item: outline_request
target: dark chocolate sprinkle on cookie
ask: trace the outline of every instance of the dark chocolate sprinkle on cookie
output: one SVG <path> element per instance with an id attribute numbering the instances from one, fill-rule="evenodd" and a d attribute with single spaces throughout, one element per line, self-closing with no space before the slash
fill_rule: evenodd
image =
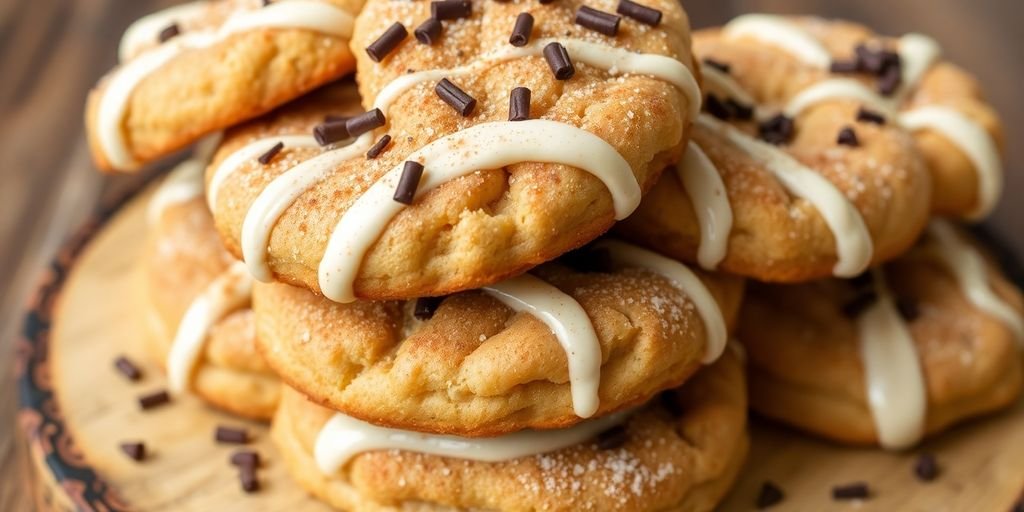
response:
<path id="1" fill-rule="evenodd" d="M 132 381 L 137 381 L 141 379 L 142 373 L 138 366 L 134 364 L 131 360 L 124 356 L 119 356 L 115 361 L 115 367 L 123 376 Z"/>
<path id="2" fill-rule="evenodd" d="M 215 431 L 215 441 L 228 444 L 246 444 L 249 440 L 248 432 L 244 429 L 222 426 L 218 426 Z"/>
<path id="3" fill-rule="evenodd" d="M 427 19 L 414 30 L 414 36 L 421 44 L 432 45 L 438 41 L 441 35 L 443 27 L 440 21 L 433 17 Z"/>
<path id="4" fill-rule="evenodd" d="M 729 74 L 731 70 L 731 66 L 727 63 L 710 58 L 704 58 L 702 62 L 705 66 L 713 68 L 725 74 Z"/>
<path id="5" fill-rule="evenodd" d="M 608 36 L 616 36 L 621 19 L 621 17 L 583 5 L 577 10 L 575 18 L 575 23 L 584 27 L 598 32 Z"/>
<path id="6" fill-rule="evenodd" d="M 385 125 L 386 121 L 384 114 L 378 107 L 374 109 L 346 120 L 345 127 L 350 137 L 357 137 L 365 133 Z"/>
<path id="7" fill-rule="evenodd" d="M 853 147 L 858 147 L 860 144 L 859 140 L 855 131 L 851 126 L 847 126 L 841 129 L 837 137 L 837 144 Z"/>
<path id="8" fill-rule="evenodd" d="M 149 410 L 169 403 L 171 400 L 170 396 L 167 391 L 160 391 L 139 397 L 138 401 L 142 410 Z"/>
<path id="9" fill-rule="evenodd" d="M 475 108 L 477 101 L 445 77 L 435 86 L 435 93 L 446 103 L 458 112 L 464 117 L 469 116 Z"/>
<path id="10" fill-rule="evenodd" d="M 880 125 L 884 125 L 886 121 L 885 117 L 881 114 L 862 107 L 857 111 L 857 121 Z"/>
<path id="11" fill-rule="evenodd" d="M 450 20 L 469 17 L 472 11 L 472 6 L 470 0 L 442 0 L 431 2 L 431 13 L 432 17 L 438 20 Z"/>
<path id="12" fill-rule="evenodd" d="M 130 458 L 136 461 L 141 461 L 145 459 L 146 453 L 145 444 L 141 442 L 124 442 L 119 445 L 120 450 Z"/>
<path id="13" fill-rule="evenodd" d="M 844 500 L 867 499 L 870 495 L 869 489 L 866 483 L 860 482 L 859 482 L 833 487 L 832 492 L 832 496 L 834 500 Z"/>
<path id="14" fill-rule="evenodd" d="M 556 79 L 561 80 L 569 80 L 575 73 L 575 69 L 571 61 L 568 53 L 564 46 L 557 42 L 552 42 L 545 46 L 543 53 L 546 60 L 550 68 Z"/>
<path id="15" fill-rule="evenodd" d="M 782 114 L 778 114 L 759 125 L 759 135 L 762 140 L 771 144 L 780 145 L 787 143 L 792 139 L 795 129 L 794 123 L 792 119 Z"/>
<path id="16" fill-rule="evenodd" d="M 159 42 L 162 43 L 166 42 L 171 39 L 180 35 L 181 33 L 180 29 L 177 23 L 173 23 L 161 30 L 158 36 Z"/>
<path id="17" fill-rule="evenodd" d="M 392 200 L 407 205 L 411 205 L 415 196 L 421 178 L 424 170 L 424 166 L 418 162 L 412 161 L 406 161 L 398 184 Z"/>
<path id="18" fill-rule="evenodd" d="M 517 47 L 523 47 L 528 43 L 534 26 L 534 19 L 531 14 L 524 12 L 518 15 L 514 24 L 512 32 L 509 39 L 510 44 Z"/>
<path id="19" fill-rule="evenodd" d="M 780 487 L 770 481 L 765 481 L 762 485 L 754 506 L 759 510 L 764 510 L 780 503 L 784 500 L 784 493 Z"/>
<path id="20" fill-rule="evenodd" d="M 366 154 L 367 159 L 374 159 L 378 157 L 387 147 L 390 143 L 392 139 L 390 135 L 385 134 L 370 148 Z"/>
<path id="21" fill-rule="evenodd" d="M 395 22 L 377 39 L 365 49 L 370 58 L 376 62 L 380 62 L 400 44 L 408 35 L 407 29 L 399 22 Z"/>
<path id="22" fill-rule="evenodd" d="M 530 119 L 531 89 L 524 87 L 516 87 L 511 91 L 509 109 L 509 121 L 523 121 Z"/>
<path id="23" fill-rule="evenodd" d="M 659 25 L 662 17 L 662 11 L 639 4 L 630 0 L 621 0 L 617 8 L 617 12 L 622 15 L 636 20 L 640 22 L 651 26 L 655 26 Z"/>
<path id="24" fill-rule="evenodd" d="M 258 157 L 258 162 L 262 165 L 268 165 L 284 148 L 283 142 L 278 142 L 267 151 L 263 154 Z"/>

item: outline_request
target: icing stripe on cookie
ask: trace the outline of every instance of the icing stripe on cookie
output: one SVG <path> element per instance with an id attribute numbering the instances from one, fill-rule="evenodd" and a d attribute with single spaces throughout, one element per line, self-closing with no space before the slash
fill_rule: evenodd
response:
<path id="1" fill-rule="evenodd" d="M 716 300 L 701 280 L 688 268 L 682 263 L 641 248 L 613 240 L 603 240 L 595 244 L 595 248 L 608 249 L 613 265 L 620 267 L 635 267 L 649 270 L 668 279 L 685 297 L 693 303 L 705 326 L 706 348 L 703 363 L 710 364 L 720 357 L 726 346 L 728 339 L 726 324 L 721 310 Z"/>
<path id="2" fill-rule="evenodd" d="M 118 53 L 119 62 L 124 63 L 139 55 L 148 47 L 157 43 L 160 32 L 172 24 L 181 23 L 182 20 L 193 19 L 201 16 L 211 5 L 206 1 L 197 1 L 170 7 L 166 9 L 149 14 L 132 23 L 124 33 L 119 44 Z"/>
<path id="3" fill-rule="evenodd" d="M 138 165 L 128 148 L 124 135 L 123 125 L 132 92 L 148 76 L 178 55 L 187 50 L 208 47 L 238 33 L 255 29 L 284 28 L 306 29 L 344 38 L 351 36 L 353 17 L 332 4 L 308 0 L 295 0 L 273 3 L 260 9 L 243 11 L 232 16 L 219 30 L 184 33 L 151 50 L 142 53 L 124 64 L 111 75 L 104 87 L 98 108 L 97 133 L 98 142 L 109 162 L 116 168 L 132 168 Z M 131 39 L 140 37 L 132 34 Z"/>
<path id="4" fill-rule="evenodd" d="M 832 60 L 830 54 L 818 40 L 809 34 L 794 22 L 780 16 L 761 14 L 748 14 L 737 17 L 725 25 L 722 30 L 724 35 L 731 38 L 751 37 L 777 46 L 807 63 L 823 69 L 828 69 Z"/>
<path id="5" fill-rule="evenodd" d="M 857 318 L 860 353 L 864 367 L 868 401 L 880 443 L 885 449 L 899 449 L 908 447 L 920 440 L 924 433 L 927 404 L 925 382 L 914 340 L 899 313 L 881 271 L 872 271 L 877 300 Z"/>
<path id="6" fill-rule="evenodd" d="M 675 172 L 691 202 L 700 225 L 700 238 L 697 259 L 702 268 L 714 270 L 727 254 L 729 238 L 733 222 L 733 212 L 726 189 L 718 170 L 699 146 L 691 141 L 683 158 L 675 168 Z"/>
<path id="7" fill-rule="evenodd" d="M 500 462 L 559 450 L 583 443 L 628 419 L 630 412 L 623 412 L 583 422 L 568 428 L 541 431 L 525 430 L 502 436 L 489 438 L 468 438 L 444 435 L 427 434 L 377 426 L 339 413 L 334 415 L 323 427 L 317 437 L 314 448 L 314 457 L 320 471 L 329 475 L 337 472 L 356 455 L 367 452 L 386 450 L 397 450 L 435 455 L 452 458 L 488 462 Z"/>
<path id="8" fill-rule="evenodd" d="M 168 354 L 167 368 L 169 387 L 172 392 L 179 394 L 188 390 L 191 376 L 195 367 L 201 358 L 204 343 L 213 325 L 229 313 L 247 305 L 251 299 L 252 280 L 245 266 L 237 261 L 206 287 L 203 291 L 191 304 L 182 318 Z"/>
<path id="9" fill-rule="evenodd" d="M 481 289 L 515 311 L 529 313 L 546 324 L 552 331 L 565 351 L 568 362 L 572 398 L 575 415 L 587 419 L 598 410 L 600 404 L 599 391 L 601 379 L 602 352 L 600 343 L 589 316 L 577 301 L 557 288 L 532 275 L 526 274 Z"/>
<path id="10" fill-rule="evenodd" d="M 844 194 L 825 178 L 776 147 L 760 141 L 727 124 L 706 115 L 700 115 L 697 125 L 718 134 L 762 165 L 774 175 L 790 193 L 809 202 L 816 208 L 834 235 L 837 249 L 837 262 L 832 272 L 838 277 L 852 277 L 861 273 L 870 263 L 873 253 L 873 242 L 864 220 L 857 209 Z"/>
<path id="11" fill-rule="evenodd" d="M 956 279 L 970 303 L 983 312 L 1004 323 L 1013 333 L 1019 347 L 1024 348 L 1024 318 L 1008 303 L 997 295 L 990 284 L 985 260 L 979 252 L 961 239 L 951 224 L 943 220 L 934 220 L 930 226 L 929 231 L 941 248 L 939 254 Z"/>
<path id="12" fill-rule="evenodd" d="M 320 146 L 313 137 L 305 135 L 285 135 L 257 140 L 248 144 L 222 160 L 215 169 L 210 179 L 207 195 L 208 205 L 213 212 L 223 183 L 231 174 L 245 166 L 256 162 L 258 158 L 278 143 L 283 143 L 285 149 L 314 149 Z"/>

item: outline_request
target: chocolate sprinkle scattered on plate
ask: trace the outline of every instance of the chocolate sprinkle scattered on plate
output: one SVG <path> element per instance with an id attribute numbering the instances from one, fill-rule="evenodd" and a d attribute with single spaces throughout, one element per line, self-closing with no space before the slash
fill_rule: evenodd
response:
<path id="1" fill-rule="evenodd" d="M 870 495 L 869 489 L 866 483 L 860 482 L 859 482 L 833 487 L 832 492 L 832 496 L 834 500 L 844 500 L 867 499 Z"/>
<path id="2" fill-rule="evenodd" d="M 386 31 L 365 49 L 370 58 L 376 62 L 380 62 L 400 44 L 408 35 L 407 29 L 399 22 L 395 22 Z"/>
<path id="3" fill-rule="evenodd" d="M 431 13 L 432 17 L 438 20 L 450 20 L 469 17 L 472 12 L 472 6 L 470 0 L 442 0 L 431 2 Z"/>
<path id="4" fill-rule="evenodd" d="M 861 107 L 857 113 L 857 121 L 881 125 L 885 125 L 886 119 L 882 114 Z"/>
<path id="5" fill-rule="evenodd" d="M 119 445 L 120 450 L 130 458 L 136 461 L 141 461 L 145 459 L 146 453 L 145 444 L 141 442 L 124 442 Z"/>
<path id="6" fill-rule="evenodd" d="M 731 70 L 731 66 L 727 63 L 723 62 L 710 58 L 704 58 L 702 62 L 705 66 L 713 68 L 725 74 L 729 74 Z"/>
<path id="7" fill-rule="evenodd" d="M 556 79 L 561 80 L 569 80 L 575 73 L 575 69 L 567 51 L 564 46 L 557 42 L 550 42 L 543 50 L 544 57 Z"/>
<path id="8" fill-rule="evenodd" d="M 420 320 L 428 320 L 433 317 L 436 311 L 443 301 L 445 297 L 422 297 L 417 299 L 414 308 L 414 317 Z"/>
<path id="9" fill-rule="evenodd" d="M 523 121 L 530 119 L 531 89 L 524 87 L 516 87 L 511 91 L 509 109 L 509 121 Z"/>
<path id="10" fill-rule="evenodd" d="M 761 510 L 769 508 L 782 502 L 785 496 L 781 488 L 772 482 L 770 481 L 765 481 L 762 486 L 756 500 L 755 505 L 758 510 Z"/>
<path id="11" fill-rule="evenodd" d="M 534 25 L 534 19 L 532 15 L 524 11 L 518 15 L 514 24 L 512 32 L 509 39 L 509 43 L 514 46 L 519 47 L 525 46 L 529 41 Z"/>
<path id="12" fill-rule="evenodd" d="M 446 103 L 458 112 L 464 117 L 468 117 L 473 111 L 477 103 L 475 99 L 445 77 L 435 85 L 435 93 Z"/>
<path id="13" fill-rule="evenodd" d="M 131 360 L 124 356 L 119 356 L 115 361 L 115 368 L 128 379 L 132 381 L 137 381 L 141 379 L 142 373 L 138 366 L 134 364 Z"/>
<path id="14" fill-rule="evenodd" d="M 283 142 L 278 142 L 265 153 L 258 157 L 258 162 L 262 165 L 268 165 L 284 148 Z"/>
<path id="15" fill-rule="evenodd" d="M 629 438 L 627 430 L 622 425 L 617 425 L 599 434 L 597 440 L 597 446 L 599 450 L 610 450 L 619 448 L 626 444 Z"/>
<path id="16" fill-rule="evenodd" d="M 249 442 L 249 437 L 247 431 L 244 429 L 221 426 L 218 426 L 215 431 L 215 439 L 217 442 L 229 444 L 245 444 Z"/>
<path id="17" fill-rule="evenodd" d="M 918 479 L 924 482 L 929 482 L 934 480 L 939 476 L 940 470 L 934 455 L 927 453 L 923 453 L 916 459 L 914 466 L 914 473 Z"/>
<path id="18" fill-rule="evenodd" d="M 180 29 L 177 23 L 173 23 L 161 30 L 158 36 L 159 42 L 162 43 L 166 42 L 171 39 L 180 35 L 181 33 Z"/>
<path id="19" fill-rule="evenodd" d="M 259 481 L 256 475 L 256 466 L 240 466 L 239 478 L 242 490 L 247 493 L 254 493 L 260 489 Z"/>
<path id="20" fill-rule="evenodd" d="M 260 467 L 260 458 L 258 452 L 247 450 L 235 452 L 229 459 L 231 464 L 236 466 L 243 467 L 245 466 Z"/>
<path id="21" fill-rule="evenodd" d="M 421 44 L 432 45 L 438 41 L 441 35 L 443 27 L 440 21 L 432 17 L 426 20 L 417 27 L 414 31 L 414 36 Z"/>
<path id="22" fill-rule="evenodd" d="M 860 144 L 859 140 L 855 131 L 851 126 L 847 126 L 841 129 L 837 137 L 837 144 L 853 147 L 858 147 Z"/>
<path id="23" fill-rule="evenodd" d="M 350 137 L 357 137 L 365 133 L 385 125 L 386 121 L 384 114 L 379 108 L 375 109 L 353 117 L 346 122 L 346 129 Z"/>
<path id="24" fill-rule="evenodd" d="M 411 205 L 414 199 L 424 170 L 424 166 L 418 162 L 412 161 L 406 161 L 398 184 L 392 200 L 407 205 Z"/>
<path id="25" fill-rule="evenodd" d="M 366 156 L 369 159 L 374 159 L 378 157 L 386 148 L 390 143 L 392 139 L 390 135 L 385 134 L 367 151 Z"/>
<path id="26" fill-rule="evenodd" d="M 583 5 L 577 10 L 575 18 L 575 23 L 584 27 L 598 32 L 608 36 L 616 36 L 621 19 L 621 17 Z"/>
<path id="27" fill-rule="evenodd" d="M 662 17 L 662 12 L 656 9 L 639 4 L 630 0 L 620 0 L 617 9 L 618 13 L 636 20 L 640 22 L 651 26 L 655 26 L 659 25 Z"/>
<path id="28" fill-rule="evenodd" d="M 171 400 L 170 396 L 167 391 L 160 391 L 139 397 L 138 401 L 142 410 L 149 410 L 169 403 Z"/>

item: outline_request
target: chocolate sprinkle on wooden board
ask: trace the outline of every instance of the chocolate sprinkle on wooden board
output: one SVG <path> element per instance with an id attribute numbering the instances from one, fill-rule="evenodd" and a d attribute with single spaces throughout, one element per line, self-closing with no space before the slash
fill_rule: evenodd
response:
<path id="1" fill-rule="evenodd" d="M 629 438 L 627 430 L 623 426 L 619 425 L 607 430 L 598 435 L 597 442 L 597 446 L 599 450 L 610 450 L 619 448 L 626 444 Z"/>
<path id="2" fill-rule="evenodd" d="M 731 70 L 731 66 L 729 64 L 710 58 L 704 58 L 702 62 L 704 65 L 715 69 L 725 74 L 729 74 Z"/>
<path id="3" fill-rule="evenodd" d="M 395 22 L 386 31 L 365 49 L 370 58 L 376 62 L 380 62 L 400 44 L 408 35 L 407 29 L 399 22 Z"/>
<path id="4" fill-rule="evenodd" d="M 543 50 L 544 57 L 556 79 L 561 80 L 569 80 L 575 73 L 575 69 L 567 51 L 564 46 L 557 42 L 550 42 Z"/>
<path id="5" fill-rule="evenodd" d="M 446 78 L 443 78 L 435 87 L 435 93 L 446 103 L 458 112 L 464 117 L 468 117 L 473 111 L 477 103 L 476 100 Z"/>
<path id="6" fill-rule="evenodd" d="M 834 500 L 844 500 L 867 499 L 870 495 L 869 489 L 866 483 L 860 482 L 848 484 L 834 487 L 832 490 L 832 496 Z"/>
<path id="7" fill-rule="evenodd" d="M 124 356 L 119 356 L 115 361 L 115 368 L 128 379 L 132 381 L 137 381 L 141 379 L 142 375 L 141 370 L 131 361 Z"/>
<path id="8" fill-rule="evenodd" d="M 170 396 L 167 391 L 160 391 L 139 397 L 138 401 L 142 410 L 149 410 L 169 403 L 171 400 Z"/>
<path id="9" fill-rule="evenodd" d="M 326 146 L 349 138 L 349 132 L 347 128 L 347 121 L 342 121 L 328 121 L 315 126 L 313 132 L 314 137 L 320 146 Z"/>
<path id="10" fill-rule="evenodd" d="M 621 17 L 583 5 L 577 10 L 575 18 L 575 23 L 584 27 L 598 32 L 608 36 L 616 36 L 621 19 Z"/>
<path id="11" fill-rule="evenodd" d="M 856 133 L 852 127 L 847 126 L 841 129 L 837 137 L 837 144 L 854 147 L 858 147 L 860 143 Z"/>
<path id="12" fill-rule="evenodd" d="M 383 113 L 380 109 L 376 108 L 375 109 L 353 117 L 346 122 L 346 129 L 350 137 L 357 137 L 365 133 L 385 125 L 386 119 Z"/>
<path id="13" fill-rule="evenodd" d="M 509 114 L 508 121 L 522 121 L 530 119 L 531 89 L 524 87 L 517 87 L 512 90 L 510 95 Z"/>
<path id="14" fill-rule="evenodd" d="M 771 144 L 777 145 L 781 145 L 790 141 L 794 133 L 794 124 L 792 119 L 782 114 L 779 114 L 764 122 L 759 125 L 759 135 L 761 139 Z"/>
<path id="15" fill-rule="evenodd" d="M 512 32 L 509 41 L 513 46 L 520 47 L 525 46 L 529 41 L 534 24 L 534 19 L 531 14 L 524 12 L 518 15 L 514 24 Z"/>
<path id="16" fill-rule="evenodd" d="M 369 159 L 374 159 L 378 157 L 386 148 L 390 143 L 392 139 L 390 135 L 385 134 L 367 151 L 366 156 Z"/>
<path id="17" fill-rule="evenodd" d="M 412 161 L 406 161 L 404 165 L 403 171 L 393 197 L 394 201 L 407 205 L 411 205 L 414 199 L 421 178 L 424 170 L 424 166 L 418 162 Z"/>
<path id="18" fill-rule="evenodd" d="M 659 25 L 662 17 L 662 12 L 656 9 L 639 4 L 629 0 L 621 0 L 617 8 L 617 12 L 622 15 L 633 19 L 653 27 Z"/>
<path id="19" fill-rule="evenodd" d="M 914 473 L 918 479 L 924 482 L 930 482 L 934 480 L 939 476 L 940 469 L 933 454 L 925 453 L 919 456 L 915 462 L 914 467 Z"/>
<path id="20" fill-rule="evenodd" d="M 432 45 L 438 41 L 441 35 L 443 27 L 440 21 L 435 18 L 428 18 L 414 30 L 414 36 L 421 44 L 428 45 Z"/>
<path id="21" fill-rule="evenodd" d="M 445 297 L 422 297 L 417 299 L 414 308 L 414 317 L 420 320 L 428 320 L 433 317 L 434 314 L 443 301 Z"/>
<path id="22" fill-rule="evenodd" d="M 215 441 L 220 443 L 235 444 L 245 444 L 249 442 L 249 437 L 247 431 L 244 429 L 221 426 L 218 426 L 215 431 Z"/>
<path id="23" fill-rule="evenodd" d="M 784 493 L 780 487 L 770 481 L 765 481 L 762 486 L 755 503 L 755 507 L 759 510 L 764 510 L 780 503 L 784 500 Z"/>
<path id="24" fill-rule="evenodd" d="M 258 162 L 262 165 L 268 165 L 284 148 L 283 142 L 278 142 L 265 153 L 258 157 Z M 321 145 L 325 145 L 322 142 Z"/>
<path id="25" fill-rule="evenodd" d="M 432 17 L 438 20 L 450 20 L 469 17 L 472 12 L 472 6 L 470 0 L 442 0 L 431 2 L 431 13 Z"/>
<path id="26" fill-rule="evenodd" d="M 239 478 L 242 490 L 247 493 L 254 493 L 260 489 L 259 481 L 256 475 L 256 466 L 240 466 Z"/>
<path id="27" fill-rule="evenodd" d="M 258 452 L 245 450 L 247 451 L 240 451 L 233 453 L 229 460 L 230 460 L 230 464 L 241 467 L 245 466 L 260 467 L 260 458 Z"/>
<path id="28" fill-rule="evenodd" d="M 145 459 L 146 453 L 145 444 L 141 442 L 126 442 L 119 445 L 120 450 L 130 458 L 136 461 L 141 461 Z"/>
<path id="29" fill-rule="evenodd" d="M 158 36 L 159 42 L 162 43 L 166 42 L 171 39 L 181 34 L 180 29 L 177 23 L 173 23 L 160 31 Z"/>
<path id="30" fill-rule="evenodd" d="M 877 293 L 873 290 L 868 289 L 857 295 L 854 299 L 842 306 L 842 311 L 845 316 L 849 318 L 855 318 L 859 316 L 878 299 Z"/>
<path id="31" fill-rule="evenodd" d="M 857 121 L 881 125 L 886 124 L 886 118 L 881 114 L 861 107 L 857 113 Z"/>

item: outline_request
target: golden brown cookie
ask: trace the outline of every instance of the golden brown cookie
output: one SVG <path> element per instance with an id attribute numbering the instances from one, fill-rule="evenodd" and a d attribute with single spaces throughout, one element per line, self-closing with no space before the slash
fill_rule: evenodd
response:
<path id="1" fill-rule="evenodd" d="M 681 388 L 669 391 L 634 413 L 616 434 L 617 443 L 608 443 L 609 435 L 550 453 L 497 462 L 480 462 L 402 451 L 380 451 L 360 453 L 335 474 L 323 474 L 313 457 L 315 440 L 333 412 L 310 402 L 295 390 L 286 390 L 271 433 L 289 471 L 299 484 L 334 507 L 349 511 L 438 510 L 572 511 L 581 510 L 651 511 L 660 510 L 711 511 L 727 492 L 742 466 L 749 444 L 746 428 L 746 400 L 742 367 L 737 350 L 728 350 L 720 361 L 703 370 Z"/>
<path id="2" fill-rule="evenodd" d="M 1024 304 L 1020 293 L 965 233 L 937 220 L 926 239 L 904 256 L 885 266 L 876 276 L 847 281 L 833 279 L 793 286 L 753 285 L 742 311 L 738 337 L 749 350 L 751 405 L 757 412 L 831 439 L 856 444 L 881 444 L 897 448 L 911 445 L 923 435 L 935 433 L 965 419 L 999 409 L 1013 402 L 1021 390 L 1022 372 L 1020 350 Z M 876 404 L 871 396 L 886 400 Z"/>
<path id="3" fill-rule="evenodd" d="M 151 328 L 150 346 L 154 357 L 162 365 L 168 365 L 174 343 L 189 343 L 190 337 L 179 333 L 183 330 L 195 330 L 199 353 L 184 374 L 188 389 L 217 407 L 242 416 L 258 419 L 270 419 L 277 405 L 280 386 L 278 380 L 256 350 L 254 316 L 246 297 L 237 304 L 229 304 L 223 315 L 212 317 L 208 327 L 192 313 L 191 327 L 182 323 L 191 310 L 202 309 L 197 304 L 202 296 L 209 296 L 217 279 L 223 280 L 237 263 L 221 244 L 201 193 L 201 164 L 195 164 L 190 178 L 190 161 L 168 178 L 151 202 L 151 233 L 140 263 L 144 286 L 143 303 L 146 310 L 146 322 Z"/>
<path id="4" fill-rule="evenodd" d="M 182 148 L 207 135 L 259 115 L 354 70 L 355 61 L 348 45 L 355 15 L 362 6 L 362 0 L 297 0 L 270 3 L 259 0 L 215 0 L 192 2 L 152 14 L 131 25 L 121 41 L 119 66 L 106 75 L 91 92 L 86 109 L 86 129 L 95 164 L 103 170 L 131 171 Z"/>
<path id="5" fill-rule="evenodd" d="M 398 299 L 441 295 L 479 287 L 516 275 L 590 241 L 634 209 L 642 192 L 651 186 L 666 165 L 678 159 L 686 138 L 688 113 L 694 113 L 699 102 L 686 15 L 676 1 L 649 2 L 664 13 L 657 28 L 624 18 L 613 38 L 572 23 L 581 0 L 540 4 L 473 2 L 468 18 L 444 20 L 442 34 L 433 44 L 422 44 L 393 24 L 400 21 L 410 33 L 430 16 L 430 2 L 370 1 L 357 21 L 352 46 L 359 59 L 359 85 L 368 114 L 349 121 L 325 122 L 324 114 L 339 114 L 332 104 L 264 119 L 230 133 L 209 171 L 209 190 L 216 198 L 213 215 L 230 251 L 243 256 L 261 280 L 275 279 L 320 292 L 336 301 Z M 525 10 L 536 20 L 525 47 L 508 43 L 517 15 Z M 528 120 L 509 121 L 512 89 L 529 88 Z M 283 140 L 285 148 L 268 166 L 256 163 L 254 158 Z M 570 77 L 564 62 L 552 68 L 543 55 L 545 51 L 568 57 L 575 69 Z M 389 53 L 375 41 L 395 32 L 400 43 Z M 588 6 L 614 12 L 616 2 L 601 0 Z M 374 158 L 364 156 L 385 136 L 389 137 Z M 382 62 L 374 62 L 364 49 L 370 45 Z M 409 161 L 407 186 L 397 189 Z"/>
<path id="6" fill-rule="evenodd" d="M 635 265 L 584 273 L 557 262 L 540 267 L 532 274 L 495 285 L 499 293 L 476 291 L 462 293 L 437 301 L 334 303 L 295 286 L 257 283 L 254 294 L 259 350 L 284 381 L 331 408 L 372 423 L 404 429 L 469 436 L 490 436 L 531 428 L 551 429 L 577 424 L 585 417 L 606 415 L 645 401 L 658 392 L 679 385 L 723 348 L 742 294 L 742 282 L 736 278 L 704 274 L 680 290 L 671 280 Z M 555 302 L 576 307 L 582 319 L 574 329 L 571 311 L 545 309 L 539 297 L 525 289 L 532 282 L 555 292 Z M 503 290 L 532 301 L 541 311 L 517 313 L 499 296 Z M 563 346 L 564 338 L 543 317 L 548 312 L 569 327 L 571 345 Z M 579 324 L 594 330 L 590 343 Z"/>

